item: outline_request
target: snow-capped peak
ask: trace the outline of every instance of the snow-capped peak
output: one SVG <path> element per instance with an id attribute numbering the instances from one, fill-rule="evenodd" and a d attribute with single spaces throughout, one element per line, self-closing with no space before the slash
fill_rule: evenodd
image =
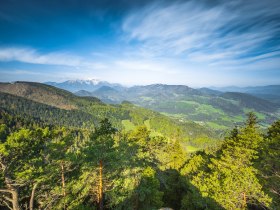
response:
<path id="1" fill-rule="evenodd" d="M 85 80 L 88 82 L 91 84 L 92 84 L 96 85 L 100 83 L 101 81 L 97 79 L 92 79 L 90 80 Z"/>
<path id="2" fill-rule="evenodd" d="M 68 80 L 67 82 L 71 84 L 75 84 L 76 83 L 81 84 L 92 85 L 96 85 L 100 83 L 101 81 L 97 79 L 92 79 L 84 80 L 79 79 L 75 80 Z"/>

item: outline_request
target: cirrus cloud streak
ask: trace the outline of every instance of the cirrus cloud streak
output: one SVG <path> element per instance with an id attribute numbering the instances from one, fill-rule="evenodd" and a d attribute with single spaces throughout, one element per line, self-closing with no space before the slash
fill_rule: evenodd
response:
<path id="1" fill-rule="evenodd" d="M 142 45 L 140 50 L 145 51 L 150 55 L 171 57 L 169 56 L 181 57 L 187 61 L 196 62 L 203 62 L 210 64 L 220 62 L 238 61 L 239 64 L 257 61 L 260 59 L 269 59 L 275 57 L 279 58 L 280 46 L 280 12 L 280 4 L 276 1 L 250 1 L 224 1 L 210 6 L 203 3 L 198 4 L 197 1 L 178 2 L 174 4 L 170 4 L 160 5 L 156 3 L 147 7 L 140 11 L 133 12 L 125 18 L 122 28 L 125 34 L 130 40 L 138 41 Z"/>

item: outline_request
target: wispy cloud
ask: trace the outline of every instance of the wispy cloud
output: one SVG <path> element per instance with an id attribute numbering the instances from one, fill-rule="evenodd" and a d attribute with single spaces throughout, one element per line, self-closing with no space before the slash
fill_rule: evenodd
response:
<path id="1" fill-rule="evenodd" d="M 36 50 L 32 48 L 16 47 L 12 47 L 8 48 L 0 48 L 0 62 L 18 61 L 20 62 L 34 64 L 55 65 L 59 65 L 73 67 L 77 68 L 84 67 L 92 69 L 103 69 L 107 66 L 103 63 L 90 61 L 83 57 L 75 55 L 65 52 L 57 52 L 45 53 L 41 53 Z"/>
<path id="2" fill-rule="evenodd" d="M 243 62 L 255 61 L 259 59 L 268 59 L 272 57 L 279 56 L 280 46 L 280 26 L 279 22 L 280 16 L 280 4 L 276 1 L 228 1 L 210 6 L 196 1 L 180 2 L 164 5 L 154 4 L 143 9 L 132 13 L 126 17 L 123 23 L 122 28 L 126 36 L 131 40 L 135 40 L 143 44 L 142 50 L 146 50 L 156 56 L 180 56 L 189 61 L 210 63 L 220 61 L 231 61 L 236 60 Z"/>
<path id="3" fill-rule="evenodd" d="M 64 13 L 59 14 L 54 20 L 52 13 L 47 10 L 45 22 L 31 22 L 39 15 L 37 6 L 32 7 L 36 13 L 25 11 L 21 16 L 13 9 L 9 12 L 0 9 L 0 19 L 7 23 L 2 26 L 8 33 L 3 34 L 0 45 L 0 72 L 2 81 L 8 81 L 15 78 L 24 79 L 33 78 L 37 81 L 98 77 L 104 80 L 129 84 L 146 84 L 155 83 L 182 84 L 199 86 L 208 85 L 253 85 L 270 84 L 280 77 L 280 0 L 259 1 L 255 0 L 215 0 L 178 0 L 174 1 L 162 0 L 152 0 L 137 6 L 122 9 L 116 16 L 107 11 L 108 17 L 101 21 L 93 17 L 84 16 L 78 13 L 73 17 L 74 22 L 65 19 Z M 49 38 L 49 34 L 45 32 L 45 24 L 51 28 L 54 35 L 64 32 L 65 36 Z M 23 37 L 13 36 L 14 31 L 22 33 Z M 59 49 L 59 51 L 52 51 L 52 49 Z M 21 7 L 18 11 L 23 11 Z"/>
<path id="4" fill-rule="evenodd" d="M 80 57 L 67 54 L 68 53 L 45 53 L 47 54 L 40 53 L 34 49 L 30 48 L 17 48 L 11 47 L 13 48 L 0 48 L 0 61 L 18 61 L 27 63 L 40 64 L 62 65 L 73 66 L 77 66 L 81 64 L 82 60 Z"/>

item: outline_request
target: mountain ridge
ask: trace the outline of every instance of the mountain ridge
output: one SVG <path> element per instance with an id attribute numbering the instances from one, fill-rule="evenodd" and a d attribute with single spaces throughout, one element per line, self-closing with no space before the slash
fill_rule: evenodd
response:
<path id="1" fill-rule="evenodd" d="M 108 118 L 116 128 L 121 129 L 127 126 L 127 122 L 135 126 L 147 124 L 154 133 L 160 133 L 167 136 L 171 136 L 174 135 L 174 130 L 179 129 L 183 138 L 187 143 L 192 135 L 193 138 L 202 135 L 211 137 L 216 136 L 211 130 L 200 125 L 190 121 L 180 122 L 163 115 L 157 112 L 128 103 L 125 103 L 117 105 L 111 105 L 103 103 L 98 99 L 91 97 L 79 97 L 67 91 L 56 88 L 45 84 L 25 82 L 17 82 L 12 84 L 10 83 L 0 83 L 0 108 L 16 114 L 23 114 L 27 116 L 38 118 L 42 120 L 46 120 L 50 123 L 57 123 L 60 125 L 71 125 L 85 127 L 83 126 L 90 127 L 97 123 L 103 119 Z M 36 93 L 31 92 L 23 94 L 19 94 L 17 91 L 19 87 L 25 87 L 26 90 L 36 87 Z M 53 97 L 49 97 L 53 94 L 56 98 L 60 93 L 62 96 L 59 98 L 60 104 L 52 103 Z M 75 106 L 75 108 L 67 109 L 69 105 Z M 45 94 L 45 99 L 41 97 Z M 65 93 L 65 98 L 62 97 Z"/>
<path id="2" fill-rule="evenodd" d="M 197 88 L 191 88 L 197 90 L 205 94 L 215 95 L 219 95 L 220 93 L 227 92 L 236 92 L 247 93 L 254 96 L 267 100 L 271 102 L 280 104 L 280 85 L 266 85 L 262 86 L 251 86 L 243 87 L 233 86 L 217 87 L 213 86 Z M 95 79 L 87 80 L 75 79 L 77 80 L 68 80 L 60 83 L 58 82 L 48 82 L 44 83 L 60 88 L 73 92 L 77 92 L 81 90 L 92 92 L 98 89 L 103 86 L 107 86 L 119 91 L 123 91 L 129 89 L 135 89 L 143 87 L 155 87 L 164 86 L 190 87 L 186 85 L 173 85 L 161 84 L 139 85 L 128 87 L 118 83 L 108 83 L 110 82 Z"/>
<path id="3" fill-rule="evenodd" d="M 268 100 L 272 102 L 280 104 L 280 85 L 267 85 L 265 86 L 257 86 L 239 87 L 235 86 L 221 87 L 211 87 L 211 89 L 224 92 L 237 92 L 246 93 L 263 99 Z"/>
<path id="4" fill-rule="evenodd" d="M 178 120 L 190 120 L 205 125 L 209 126 L 214 129 L 224 129 L 227 127 L 231 127 L 237 123 L 241 123 L 246 117 L 246 113 L 253 111 L 257 112 L 264 126 L 267 125 L 279 117 L 279 109 L 280 105 L 274 102 L 246 93 L 239 94 L 237 93 L 227 93 L 207 88 L 203 88 L 195 89 L 188 86 L 182 85 L 150 84 L 152 85 L 140 86 L 134 86 L 117 90 L 113 87 L 103 86 L 94 91 L 87 91 L 85 90 L 75 93 L 80 96 L 92 96 L 101 99 L 103 102 L 113 104 L 119 104 L 123 101 L 129 101 L 134 104 L 163 113 L 168 116 Z"/>
<path id="5" fill-rule="evenodd" d="M 125 88 L 121 85 L 116 83 L 110 83 L 106 81 L 97 80 L 97 79 L 86 80 L 82 80 L 76 79 L 78 80 L 68 80 L 60 83 L 56 82 L 47 82 L 43 83 L 46 84 L 63 89 L 73 92 L 76 92 L 80 90 L 94 91 L 103 86 L 109 86 L 118 89 L 120 89 Z"/>
<path id="6" fill-rule="evenodd" d="M 81 102 L 85 98 L 81 97 L 79 98 L 72 93 L 66 90 L 56 88 L 50 85 L 40 83 L 30 82 L 16 81 L 18 82 L 8 83 L 0 83 L 0 92 L 3 92 L 18 96 L 32 100 L 36 102 L 42 103 L 59 108 L 68 110 L 77 109 L 77 102 Z M 89 100 L 93 101 L 91 102 L 101 103 L 101 101 L 95 97 L 91 97 Z"/>

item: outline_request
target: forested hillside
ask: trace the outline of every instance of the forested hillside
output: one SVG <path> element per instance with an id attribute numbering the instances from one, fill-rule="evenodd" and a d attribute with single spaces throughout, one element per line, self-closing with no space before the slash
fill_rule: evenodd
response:
<path id="1" fill-rule="evenodd" d="M 242 127 L 236 128 L 225 138 L 222 144 L 194 153 L 187 153 L 175 136 L 170 139 L 160 135 L 151 135 L 151 131 L 144 125 L 138 126 L 128 132 L 115 129 L 107 119 L 102 120 L 94 129 L 79 129 L 50 125 L 39 120 L 27 119 L 11 115 L 1 110 L 0 115 L 0 161 L 1 165 L 0 190 L 2 208 L 9 208 L 14 210 L 25 209 L 124 209 L 135 209 L 144 210 L 168 207 L 178 210 L 231 209 L 280 209 L 279 162 L 280 120 L 270 126 L 266 134 L 260 133 L 255 115 L 249 114 L 247 121 Z"/>
<path id="2" fill-rule="evenodd" d="M 246 118 L 246 113 L 253 111 L 257 113 L 260 121 L 260 125 L 265 128 L 280 116 L 280 105 L 245 93 L 229 92 L 225 93 L 205 88 L 195 89 L 182 85 L 170 85 L 154 84 L 156 85 L 140 86 L 136 86 L 120 90 L 113 89 L 112 87 L 102 87 L 92 92 L 84 91 L 84 90 L 76 92 L 77 95 L 82 96 L 92 96 L 100 98 L 103 101 L 107 103 L 120 103 L 124 100 L 127 100 L 135 104 L 157 111 L 174 119 L 182 121 L 194 121 L 213 130 L 225 132 L 224 131 L 242 123 Z"/>
<path id="3" fill-rule="evenodd" d="M 279 209 L 280 177 L 279 147 L 280 139 L 280 121 L 273 122 L 267 130 L 260 130 L 257 116 L 250 111 L 247 116 L 247 120 L 241 125 L 224 134 L 222 138 L 202 126 L 192 122 L 181 122 L 147 109 L 125 102 L 118 105 L 108 105 L 95 98 L 89 97 L 79 97 L 67 92 L 50 86 L 37 83 L 18 82 L 14 84 L 2 84 L 0 94 L 0 163 L 1 167 L 0 184 L 0 202 L 1 208 L 17 210 L 22 209 L 71 209 L 75 210 L 98 209 L 102 210 L 119 209 L 155 210 L 165 206 L 177 210 L 182 210 L 263 209 Z M 237 97 L 234 92 L 225 96 L 231 98 Z M 248 98 L 244 97 L 244 103 L 252 103 Z M 182 93 L 187 89 L 181 88 Z"/>
<path id="4" fill-rule="evenodd" d="M 0 103 L 1 107 L 11 113 L 42 120 L 51 124 L 76 128 L 94 128 L 103 118 L 108 118 L 115 128 L 130 130 L 139 125 L 146 124 L 153 134 L 163 135 L 170 138 L 176 135 L 180 137 L 181 142 L 186 146 L 194 146 L 198 148 L 204 147 L 203 138 L 206 142 L 218 136 L 214 132 L 200 125 L 190 121 L 181 122 L 177 120 L 173 120 L 163 115 L 153 111 L 136 106 L 130 103 L 124 103 L 117 105 L 111 105 L 105 104 L 96 98 L 90 97 L 79 97 L 69 92 L 51 86 L 38 83 L 19 82 L 12 84 L 0 84 Z M 71 110 L 67 109 L 72 106 Z"/>
<path id="5" fill-rule="evenodd" d="M 214 86 L 214 89 L 219 91 L 226 92 L 235 92 L 246 93 L 263 99 L 276 103 L 280 104 L 280 85 L 270 85 L 266 86 L 262 86 L 250 87 L 246 87 L 240 88 L 242 87 L 237 87 L 231 86 L 232 87 L 215 88 Z"/>

